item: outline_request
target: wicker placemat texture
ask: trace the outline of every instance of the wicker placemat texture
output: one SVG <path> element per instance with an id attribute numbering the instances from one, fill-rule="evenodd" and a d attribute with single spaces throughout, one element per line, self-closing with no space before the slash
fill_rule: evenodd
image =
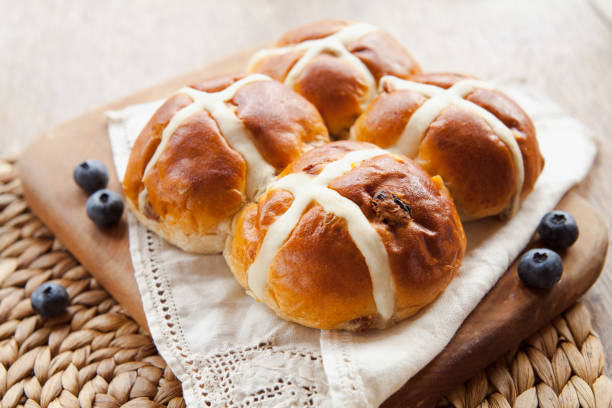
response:
<path id="1" fill-rule="evenodd" d="M 23 197 L 20 183 L 10 162 L 0 160 L 0 404 L 2 408 L 23 407 L 108 407 L 185 407 L 180 384 L 158 353 L 149 336 L 142 332 L 140 328 L 62 245 L 29 209 Z M 32 309 L 29 298 L 33 290 L 42 283 L 49 280 L 61 283 L 69 292 L 71 303 L 65 316 L 51 320 L 42 320 Z"/>
<path id="2" fill-rule="evenodd" d="M 0 406 L 4 408 L 21 407 L 102 407 L 107 408 L 184 407 L 180 384 L 157 352 L 151 340 L 65 248 L 29 209 L 25 201 L 12 161 L 0 161 Z M 600 340 L 592 330 L 589 313 L 583 305 L 577 304 L 549 325 L 439 402 L 443 406 L 453 405 L 458 408 L 485 407 L 612 407 L 612 381 L 604 375 L 604 353 Z M 33 312 L 29 299 L 31 292 L 42 283 L 50 280 L 58 282 L 65 286 L 70 294 L 71 304 L 66 315 L 52 320 L 43 320 Z"/>
<path id="3" fill-rule="evenodd" d="M 600 340 L 592 330 L 591 317 L 586 307 L 580 303 L 576 304 L 541 330 L 507 353 L 501 358 L 448 395 L 439 405 L 450 405 L 458 408 L 473 407 L 587 407 L 608 408 L 612 407 L 612 380 L 604 375 L 605 363 L 605 354 Z"/>

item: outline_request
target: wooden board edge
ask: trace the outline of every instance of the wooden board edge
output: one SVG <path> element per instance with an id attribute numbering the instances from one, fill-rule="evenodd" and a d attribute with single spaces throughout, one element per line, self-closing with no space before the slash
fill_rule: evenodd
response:
<path id="1" fill-rule="evenodd" d="M 579 276 L 572 276 L 572 280 L 563 282 L 564 285 L 573 287 L 575 291 L 571 296 L 556 298 L 560 291 L 544 291 L 524 289 L 533 292 L 533 296 L 542 296 L 560 303 L 555 307 L 545 309 L 544 313 L 538 314 L 531 310 L 526 310 L 521 314 L 531 317 L 530 325 L 522 325 L 516 321 L 503 321 L 503 324 L 515 328 L 512 336 L 496 340 L 479 337 L 476 342 L 489 345 L 481 350 L 481 356 L 487 357 L 476 364 L 471 364 L 468 357 L 470 344 L 469 337 L 473 334 L 468 327 L 472 320 L 482 318 L 483 310 L 491 308 L 491 298 L 499 292 L 512 293 L 511 285 L 516 286 L 519 281 L 516 271 L 520 257 L 517 258 L 496 284 L 467 318 L 444 350 L 438 356 L 383 403 L 380 407 L 389 408 L 408 408 L 413 407 L 424 408 L 434 406 L 438 399 L 449 393 L 457 386 L 467 381 L 488 365 L 496 361 L 512 348 L 535 333 L 570 307 L 589 290 L 601 275 L 607 256 L 609 245 L 609 233 L 607 225 L 599 213 L 583 198 L 576 193 L 574 188 L 565 195 L 557 207 L 570 210 L 575 206 L 590 210 L 586 213 L 575 214 L 580 226 L 583 216 L 593 217 L 599 227 L 597 235 L 592 241 L 598 245 L 591 246 L 588 253 L 572 253 L 574 257 L 578 256 L 585 269 Z M 462 349 L 453 350 L 465 360 L 460 363 L 461 371 L 456 371 L 451 381 L 435 381 L 435 390 L 425 388 L 430 384 L 427 380 L 448 369 L 443 361 L 457 342 L 464 344 Z M 543 245 L 538 241 L 532 240 L 525 250 Z M 529 331 L 527 327 L 534 327 Z M 500 302 L 503 298 L 495 301 Z"/>

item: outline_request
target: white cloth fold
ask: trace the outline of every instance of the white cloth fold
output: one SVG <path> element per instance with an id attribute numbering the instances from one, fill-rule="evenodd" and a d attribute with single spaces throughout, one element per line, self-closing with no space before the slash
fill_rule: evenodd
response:
<path id="1" fill-rule="evenodd" d="M 438 299 L 415 316 L 389 329 L 358 334 L 343 332 L 308 329 L 282 320 L 264 306 L 249 298 L 235 281 L 220 255 L 206 256 L 184 253 L 150 232 L 129 215 L 130 251 L 150 330 L 158 350 L 181 381 L 187 405 L 192 408 L 206 406 L 272 406 L 361 407 L 378 406 L 437 355 L 450 340 L 463 321 L 495 283 L 528 242 L 541 216 L 554 207 L 566 191 L 585 177 L 596 155 L 597 143 L 588 130 L 553 103 L 532 93 L 518 83 L 506 83 L 499 86 L 528 112 L 535 123 L 546 166 L 534 189 L 514 218 L 504 223 L 495 219 L 488 219 L 467 224 L 468 250 L 458 275 Z M 118 175 L 123 178 L 131 146 L 142 128 L 159 105 L 159 101 L 108 113 L 109 121 L 108 130 Z"/>

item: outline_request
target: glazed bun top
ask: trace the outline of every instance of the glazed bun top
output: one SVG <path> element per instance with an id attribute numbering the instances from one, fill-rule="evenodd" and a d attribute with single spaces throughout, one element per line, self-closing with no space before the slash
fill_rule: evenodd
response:
<path id="1" fill-rule="evenodd" d="M 456 210 L 439 177 L 432 179 L 412 161 L 402 156 L 392 154 L 371 144 L 343 141 L 324 145 L 308 152 L 290 165 L 259 199 L 257 204 L 249 204 L 236 218 L 231 238 L 224 254 L 238 281 L 257 299 L 267 304 L 283 317 L 311 327 L 361 330 L 373 327 L 383 327 L 409 316 L 434 299 L 448 284 L 456 274 L 465 250 L 465 238 Z"/>
<path id="2" fill-rule="evenodd" d="M 312 146 L 328 141 L 327 131 L 316 109 L 301 96 L 263 74 L 217 77 L 180 89 L 159 108 L 139 135 L 131 152 L 123 184 L 125 194 L 135 209 L 151 220 L 179 230 L 186 236 L 216 237 L 214 248 L 195 248 L 192 244 L 178 246 L 199 252 L 221 251 L 222 233 L 228 229 L 230 218 L 246 201 L 252 199 L 278 172 Z"/>
<path id="3" fill-rule="evenodd" d="M 351 131 L 351 139 L 372 142 L 391 151 L 404 154 L 414 159 L 430 173 L 441 175 L 455 200 L 463 219 L 468 220 L 496 214 L 510 216 L 516 213 L 522 201 L 531 191 L 543 167 L 544 161 L 540 153 L 534 125 L 528 115 L 510 98 L 490 85 L 465 75 L 447 73 L 418 74 L 408 80 L 387 76 L 380 80 L 381 93 L 354 125 Z"/>
<path id="4" fill-rule="evenodd" d="M 384 74 L 407 78 L 416 73 L 420 72 L 420 68 L 413 58 L 395 38 L 373 25 L 342 20 L 324 20 L 297 28 L 286 33 L 276 44 L 275 48 L 261 50 L 254 55 L 250 63 L 250 71 L 264 73 L 282 82 L 304 96 L 318 108 L 326 123 L 331 134 L 340 137 L 346 136 L 350 126 L 376 94 L 377 82 Z"/>

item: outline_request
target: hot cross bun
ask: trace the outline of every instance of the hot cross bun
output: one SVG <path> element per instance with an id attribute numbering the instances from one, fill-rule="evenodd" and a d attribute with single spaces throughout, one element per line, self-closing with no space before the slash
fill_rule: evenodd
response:
<path id="1" fill-rule="evenodd" d="M 461 74 L 418 74 L 409 80 L 388 76 L 381 79 L 380 88 L 381 93 L 351 128 L 351 140 L 370 142 L 393 152 L 404 154 L 416 161 L 431 175 L 441 175 L 454 200 L 463 221 L 494 215 L 505 217 L 515 214 L 521 203 L 531 191 L 544 165 L 544 160 L 540 152 L 534 126 L 528 115 L 510 97 L 486 83 Z"/>
<path id="2" fill-rule="evenodd" d="M 324 20 L 297 28 L 286 33 L 276 44 L 275 48 L 261 50 L 254 55 L 250 63 L 250 71 L 263 73 L 285 84 L 304 96 L 317 107 L 332 135 L 338 138 L 346 138 L 349 128 L 371 100 L 375 97 L 378 81 L 384 74 L 407 78 L 420 71 L 419 65 L 400 43 L 389 34 L 373 25 L 342 20 Z"/>
<path id="3" fill-rule="evenodd" d="M 170 242 L 187 251 L 203 253 L 221 252 L 228 233 L 232 216 L 287 165 L 311 147 L 328 141 L 328 134 L 321 117 L 314 107 L 300 95 L 264 75 L 257 74 L 245 76 L 227 76 L 210 79 L 195 85 L 180 89 L 159 108 L 139 135 L 132 150 L 123 183 L 128 205 L 139 220 Z"/>
<path id="4" fill-rule="evenodd" d="M 257 202 L 249 204 L 236 215 L 224 255 L 235 277 L 251 296 L 267 305 L 283 318 L 311 327 L 325 329 L 365 330 L 371 328 L 382 328 L 412 315 L 436 298 L 456 275 L 465 251 L 466 242 L 462 226 L 452 200 L 439 177 L 430 178 L 419 166 L 404 156 L 390 153 L 371 144 L 339 140 L 311 150 L 295 161 L 271 184 Z"/>

